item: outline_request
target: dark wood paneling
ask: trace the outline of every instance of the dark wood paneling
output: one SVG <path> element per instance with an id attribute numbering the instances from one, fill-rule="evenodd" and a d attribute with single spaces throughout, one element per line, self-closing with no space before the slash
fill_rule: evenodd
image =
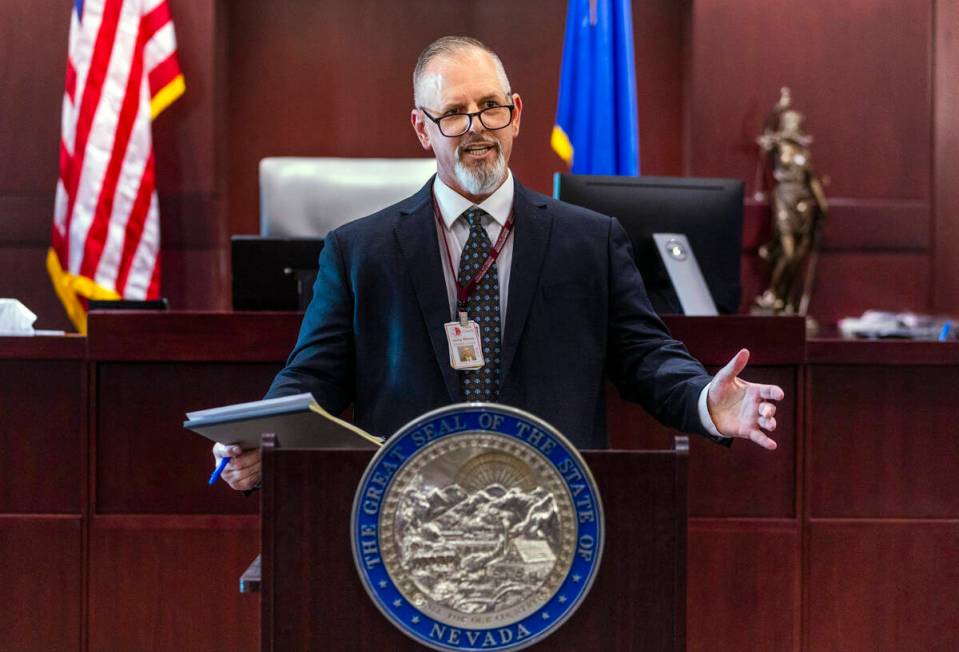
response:
<path id="1" fill-rule="evenodd" d="M 349 536 L 350 503 L 349 498 L 369 459 L 368 451 L 309 451 L 301 455 L 287 455 L 281 450 L 265 458 L 264 516 L 270 513 L 278 531 L 263 530 L 264 636 L 275 642 L 277 649 L 364 651 L 374 649 L 413 651 L 423 649 L 395 629 L 378 611 L 365 592 L 356 572 Z M 686 545 L 686 529 L 676 524 L 684 522 L 683 459 L 667 453 L 644 455 L 591 451 L 584 454 L 602 494 L 606 541 L 595 582 L 580 607 L 558 631 L 530 649 L 540 652 L 590 649 L 632 652 L 683 649 L 683 627 L 673 619 L 682 616 L 684 606 L 674 601 L 681 599 Z M 273 472 L 284 481 L 268 483 Z M 336 464 L 321 462 L 335 455 Z M 316 623 L 331 623 L 329 631 Z"/>
<path id="2" fill-rule="evenodd" d="M 510 164 L 520 179 L 538 191 L 551 193 L 553 173 L 564 165 L 548 146 L 554 122 L 566 10 L 566 2 L 518 3 L 506 0 L 449 4 L 424 1 L 397 3 L 386 0 L 367 0 L 349 3 L 288 2 L 271 5 L 270 20 L 264 20 L 263 9 L 254 3 L 228 3 L 230 118 L 230 233 L 257 232 L 257 163 L 262 157 L 280 155 L 337 156 L 429 156 L 417 144 L 409 124 L 412 70 L 419 52 L 432 40 L 445 34 L 469 34 L 484 41 L 500 54 L 514 88 L 524 99 L 523 129 Z M 682 6 L 663 0 L 634 4 L 634 25 L 643 169 L 646 174 L 676 174 L 681 170 L 682 76 L 676 74 L 682 59 Z M 383 25 L 403 38 L 383 38 Z"/>
<path id="3" fill-rule="evenodd" d="M 865 310 L 874 309 L 897 311 L 910 310 L 922 312 L 927 308 L 930 288 L 930 261 L 928 256 L 923 254 L 837 253 L 826 253 L 820 256 L 809 312 L 822 322 L 834 322 L 843 317 L 860 316 Z"/>
<path id="4" fill-rule="evenodd" d="M 813 294 L 812 314 L 819 319 L 832 322 L 839 318 L 856 314 L 850 310 L 859 306 L 875 307 L 875 301 L 901 309 L 924 310 L 931 281 L 928 274 L 930 249 L 929 202 L 906 200 L 881 200 L 835 198 L 829 197 L 830 212 L 823 231 L 823 248 L 826 270 L 819 268 Z M 746 200 L 744 208 L 743 254 L 741 268 L 743 288 L 743 309 L 748 310 L 754 298 L 768 286 L 771 265 L 758 257 L 758 248 L 770 240 L 771 227 L 768 203 Z M 885 277 L 878 284 L 872 275 L 862 275 L 861 270 L 875 266 L 884 274 L 895 279 L 890 286 Z M 918 269 L 918 276 L 910 269 L 910 276 L 895 278 L 904 264 Z M 851 259 L 837 258 L 837 254 L 852 255 Z M 908 258 L 897 258 L 897 254 L 905 254 Z"/>
<path id="5" fill-rule="evenodd" d="M 162 243 L 164 252 L 169 249 L 204 248 L 211 248 L 228 245 L 221 200 L 205 195 L 197 194 L 193 195 L 166 196 L 159 200 L 159 208 L 162 219 Z M 183 275 L 188 277 L 191 270 L 184 270 Z"/>
<path id="6" fill-rule="evenodd" d="M 74 360 L 79 361 L 85 359 L 86 349 L 86 338 L 78 335 L 56 336 L 0 337 L 0 360 Z"/>
<path id="7" fill-rule="evenodd" d="M 791 87 L 795 106 L 807 116 L 807 130 L 817 138 L 813 148 L 817 170 L 833 179 L 828 194 L 841 197 L 929 199 L 932 152 L 930 128 L 932 5 L 928 0 L 852 0 L 838 4 L 829 0 L 810 0 L 798 3 L 787 0 L 697 0 L 693 5 L 691 94 L 687 99 L 690 114 L 687 134 L 691 144 L 687 168 L 692 175 L 731 176 L 752 181 L 758 154 L 754 140 L 782 85 Z"/>
<path id="8" fill-rule="evenodd" d="M 807 343 L 807 363 L 813 364 L 872 365 L 880 364 L 884 366 L 937 365 L 959 365 L 959 343 L 953 342 L 894 340 L 866 340 L 816 339 Z"/>
<path id="9" fill-rule="evenodd" d="M 3 246 L 18 247 L 22 246 L 49 247 L 54 206 L 54 182 L 50 188 L 38 193 L 9 195 L 0 195 L 0 242 Z"/>
<path id="10" fill-rule="evenodd" d="M 826 255 L 822 259 L 809 313 L 825 323 L 872 308 L 927 311 L 935 279 L 930 276 L 931 263 L 933 146 L 931 125 L 933 84 L 933 4 L 927 0 L 857 0 L 837 4 L 826 0 L 796 3 L 785 0 L 747 0 L 731 3 L 720 0 L 697 0 L 692 6 L 688 79 L 685 171 L 692 175 L 741 178 L 752 194 L 759 155 L 754 139 L 784 84 L 792 89 L 795 107 L 807 116 L 806 128 L 816 139 L 812 147 L 816 171 L 831 180 L 826 190 L 832 211 L 824 233 L 825 252 L 850 252 L 851 257 Z M 748 201 L 744 234 L 744 306 L 768 284 L 768 268 L 752 254 L 769 237 L 768 213 Z M 913 252 L 898 258 L 881 252 Z M 946 110 L 951 125 L 956 111 Z"/>
<path id="11" fill-rule="evenodd" d="M 275 362 L 285 360 L 295 342 L 302 315 L 297 313 L 243 312 L 215 313 L 105 311 L 90 313 L 88 342 L 90 358 L 97 360 L 260 362 L 264 361 Z"/>
<path id="12" fill-rule="evenodd" d="M 90 535 L 89 619 L 89 650 L 136 650 L 144 652 L 177 650 L 236 651 L 258 649 L 259 601 L 253 596 L 238 593 L 238 578 L 258 552 L 258 530 L 255 518 L 222 517 L 215 521 L 207 519 L 126 518 L 116 519 L 94 519 Z"/>
<path id="13" fill-rule="evenodd" d="M 74 330 L 54 290 L 46 269 L 46 258 L 49 244 L 33 246 L 20 245 L 9 247 L 0 245 L 0 296 L 18 298 L 38 317 L 35 324 L 35 328 L 65 330 L 70 332 Z"/>
<path id="14" fill-rule="evenodd" d="M 811 315 L 822 324 L 830 325 L 845 317 L 857 317 L 867 310 L 907 311 L 926 312 L 931 284 L 931 262 L 927 253 L 885 253 L 867 252 L 826 252 L 819 256 L 809 310 Z M 747 311 L 757 295 L 768 287 L 769 266 L 755 254 L 744 253 L 741 262 L 742 284 L 742 309 Z"/>
<path id="15" fill-rule="evenodd" d="M 796 522 L 766 521 L 716 521 L 691 519 L 689 527 L 687 628 L 688 634 L 688 651 L 737 652 L 744 650 L 778 652 L 800 649 L 801 557 L 799 526 Z M 867 649 L 849 647 L 841 649 Z"/>
<path id="16" fill-rule="evenodd" d="M 677 3 L 672 0 L 646 0 L 632 3 L 634 42 L 636 54 L 636 78 L 639 116 L 641 173 L 645 175 L 666 176 L 680 176 L 683 172 L 683 142 L 684 124 L 683 103 L 685 94 L 683 69 L 686 43 L 685 39 L 686 19 L 692 3 Z"/>
<path id="17" fill-rule="evenodd" d="M 959 522 L 846 523 L 814 522 L 809 526 L 808 619 L 807 650 L 861 650 L 898 652 L 906 650 L 947 652 L 959 648 L 959 544 Z"/>
<path id="18" fill-rule="evenodd" d="M 698 436 L 690 436 L 689 489 L 689 512 L 691 516 L 770 517 L 791 517 L 796 514 L 795 497 L 797 426 L 799 400 L 794 368 L 749 367 L 743 375 L 747 381 L 780 384 L 786 395 L 777 410 L 778 428 L 772 436 L 778 443 L 777 451 L 770 452 L 746 440 L 736 441 L 729 450 Z M 624 402 L 611 386 L 608 392 L 608 424 L 612 446 L 616 448 L 662 449 L 671 447 L 672 438 L 679 433 L 658 423 L 637 405 Z"/>
<path id="19" fill-rule="evenodd" d="M 7 652 L 27 652 L 81 649 L 82 577 L 81 518 L 31 518 L 2 516 L 0 522 L 0 584 L 6 597 L 0 613 L 0 647 Z"/>
<path id="20" fill-rule="evenodd" d="M 667 316 L 663 318 L 673 337 L 683 342 L 692 355 L 698 358 L 704 365 L 723 366 L 743 347 L 750 349 L 750 365 L 798 365 L 804 360 L 805 328 L 804 319 L 796 317 L 761 317 L 741 316 L 697 317 Z"/>
<path id="21" fill-rule="evenodd" d="M 0 488 L 0 512 L 41 513 L 70 513 L 79 515 L 81 508 L 80 501 L 82 453 L 86 443 L 84 439 L 87 397 L 86 388 L 86 365 L 80 361 L 72 362 L 28 360 L 0 360 Z"/>
<path id="22" fill-rule="evenodd" d="M 828 252 L 843 251 L 873 251 L 880 252 L 899 251 L 921 252 L 930 249 L 930 237 L 929 222 L 930 206 L 927 202 L 908 200 L 877 200 L 828 197 L 829 214 L 823 228 L 823 250 Z M 743 250 L 755 253 L 770 237 L 770 214 L 768 202 L 745 201 Z"/>
<path id="23" fill-rule="evenodd" d="M 161 257 L 161 271 L 162 277 L 161 296 L 168 298 L 171 308 L 177 310 L 227 310 L 231 305 L 229 266 L 229 252 L 225 247 L 214 248 L 172 248 L 164 250 Z"/>
<path id="24" fill-rule="evenodd" d="M 955 389 L 959 382 L 959 366 L 816 366 L 809 369 L 811 391 L 809 413 L 809 510 L 812 517 L 940 517 L 959 518 L 959 476 L 956 472 L 956 461 L 959 457 L 959 439 L 956 435 Z"/>
<path id="25" fill-rule="evenodd" d="M 955 71 L 959 69 L 959 3 L 939 1 L 933 3 L 935 10 L 935 60 L 933 133 L 934 144 L 935 231 L 933 235 L 935 244 L 933 280 L 934 284 L 933 303 L 938 310 L 959 314 L 959 275 L 956 271 L 959 260 L 959 186 L 956 182 L 959 177 L 959 86 L 954 82 Z"/>
<path id="26" fill-rule="evenodd" d="M 521 135 L 514 146 L 510 167 L 522 182 L 538 191 L 552 194 L 552 173 L 565 168 L 565 164 L 551 149 L 549 143 L 554 123 L 561 64 L 566 11 L 565 1 L 549 0 L 529 5 L 508 0 L 494 0 L 490 2 L 469 2 L 471 17 L 469 27 L 459 27 L 463 32 L 481 39 L 496 51 L 502 59 L 513 87 L 523 97 L 524 107 Z M 410 72 L 415 62 L 415 54 L 412 59 L 398 63 Z M 425 48 L 427 41 L 418 44 L 419 49 Z M 511 15 L 511 20 L 502 20 L 505 15 Z M 410 74 L 403 74 L 404 83 Z"/>
<path id="27" fill-rule="evenodd" d="M 233 2 L 221 3 L 227 13 L 228 53 L 229 131 L 230 233 L 252 233 L 258 231 L 257 165 L 262 157 L 279 155 L 425 157 L 409 125 L 412 68 L 419 51 L 431 40 L 445 33 L 472 32 L 472 10 L 461 3 L 438 3 L 422 0 L 401 3 L 368 0 L 346 3 L 295 1 L 270 4 L 269 17 L 262 3 Z"/>
<path id="28" fill-rule="evenodd" d="M 251 513 L 257 510 L 257 501 L 232 491 L 222 482 L 212 488 L 206 484 L 213 467 L 210 441 L 181 427 L 185 412 L 262 398 L 280 364 L 104 363 L 97 368 L 96 461 L 96 513 Z"/>
<path id="29" fill-rule="evenodd" d="M 153 126 L 158 191 L 161 197 L 172 197 L 200 195 L 209 196 L 217 190 L 217 149 L 221 144 L 217 142 L 217 126 L 226 107 L 216 105 L 214 92 L 217 75 L 214 44 L 217 0 L 168 0 L 177 36 L 179 62 L 184 75 L 187 90 L 182 97 L 159 116 Z"/>
<path id="30" fill-rule="evenodd" d="M 0 195 L 25 193 L 50 192 L 51 199 L 57 181 L 61 106 L 64 89 L 70 5 L 52 0 L 40 0 L 26 4 L 15 0 L 3 0 L 0 4 L 0 59 L 4 62 L 0 79 L 5 99 L 0 121 Z"/>

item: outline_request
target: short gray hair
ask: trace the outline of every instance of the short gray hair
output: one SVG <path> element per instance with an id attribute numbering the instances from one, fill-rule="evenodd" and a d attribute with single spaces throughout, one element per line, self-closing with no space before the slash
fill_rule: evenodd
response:
<path id="1" fill-rule="evenodd" d="M 491 56 L 495 65 L 504 92 L 508 100 L 511 93 L 511 87 L 502 62 L 498 55 L 489 47 L 477 39 L 466 36 L 445 36 L 436 40 L 427 46 L 418 57 L 413 76 L 414 106 L 420 107 L 422 102 L 421 83 L 427 67 L 434 59 L 444 56 L 456 56 L 471 50 L 480 50 Z"/>

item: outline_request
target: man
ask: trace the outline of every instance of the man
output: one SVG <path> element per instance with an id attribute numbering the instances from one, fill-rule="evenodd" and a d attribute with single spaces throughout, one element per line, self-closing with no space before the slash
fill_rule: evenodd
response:
<path id="1" fill-rule="evenodd" d="M 511 89 L 500 59 L 482 43 L 465 37 L 444 37 L 422 52 L 414 73 L 414 105 L 410 120 L 421 145 L 436 155 L 437 176 L 412 198 L 331 232 L 326 239 L 312 301 L 305 314 L 297 344 L 266 396 L 273 397 L 309 391 L 332 414 L 353 404 L 356 425 L 384 437 L 427 410 L 463 400 L 491 400 L 523 408 L 549 421 L 581 448 L 606 447 L 604 384 L 609 376 L 625 398 L 639 402 L 665 424 L 725 442 L 727 437 L 748 438 L 770 450 L 777 446 L 764 432 L 776 429 L 774 402 L 784 395 L 779 387 L 748 383 L 737 377 L 748 361 L 748 351 L 742 350 L 713 379 L 668 332 L 650 307 L 624 231 L 614 219 L 531 192 L 514 179 L 507 165 L 521 122 L 523 102 Z M 233 457 L 222 476 L 235 489 L 250 489 L 260 480 L 260 453 L 216 444 L 214 457 Z M 467 341 L 483 353 L 484 365 L 477 370 L 451 367 L 453 338 L 467 337 L 475 329 L 480 338 Z"/>

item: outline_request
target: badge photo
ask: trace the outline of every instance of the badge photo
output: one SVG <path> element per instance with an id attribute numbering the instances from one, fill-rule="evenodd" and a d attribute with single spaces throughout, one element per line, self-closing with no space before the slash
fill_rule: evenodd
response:
<path id="1" fill-rule="evenodd" d="M 445 323 L 444 327 L 448 343 L 451 365 L 454 369 L 461 370 L 479 369 L 485 365 L 485 361 L 482 349 L 479 325 L 474 321 L 470 320 L 465 325 L 458 321 Z"/>

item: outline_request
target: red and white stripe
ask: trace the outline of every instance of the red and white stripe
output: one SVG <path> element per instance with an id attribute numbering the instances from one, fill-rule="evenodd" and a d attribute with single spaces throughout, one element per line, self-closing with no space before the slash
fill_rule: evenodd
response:
<path id="1" fill-rule="evenodd" d="M 53 225 L 52 247 L 65 278 L 58 289 L 66 305 L 63 287 L 71 287 L 81 306 L 90 298 L 154 299 L 159 297 L 159 227 L 151 130 L 152 118 L 182 92 L 183 83 L 177 60 L 173 26 L 166 0 L 83 0 L 81 16 L 72 11 L 65 91 L 63 103 L 60 166 Z"/>

